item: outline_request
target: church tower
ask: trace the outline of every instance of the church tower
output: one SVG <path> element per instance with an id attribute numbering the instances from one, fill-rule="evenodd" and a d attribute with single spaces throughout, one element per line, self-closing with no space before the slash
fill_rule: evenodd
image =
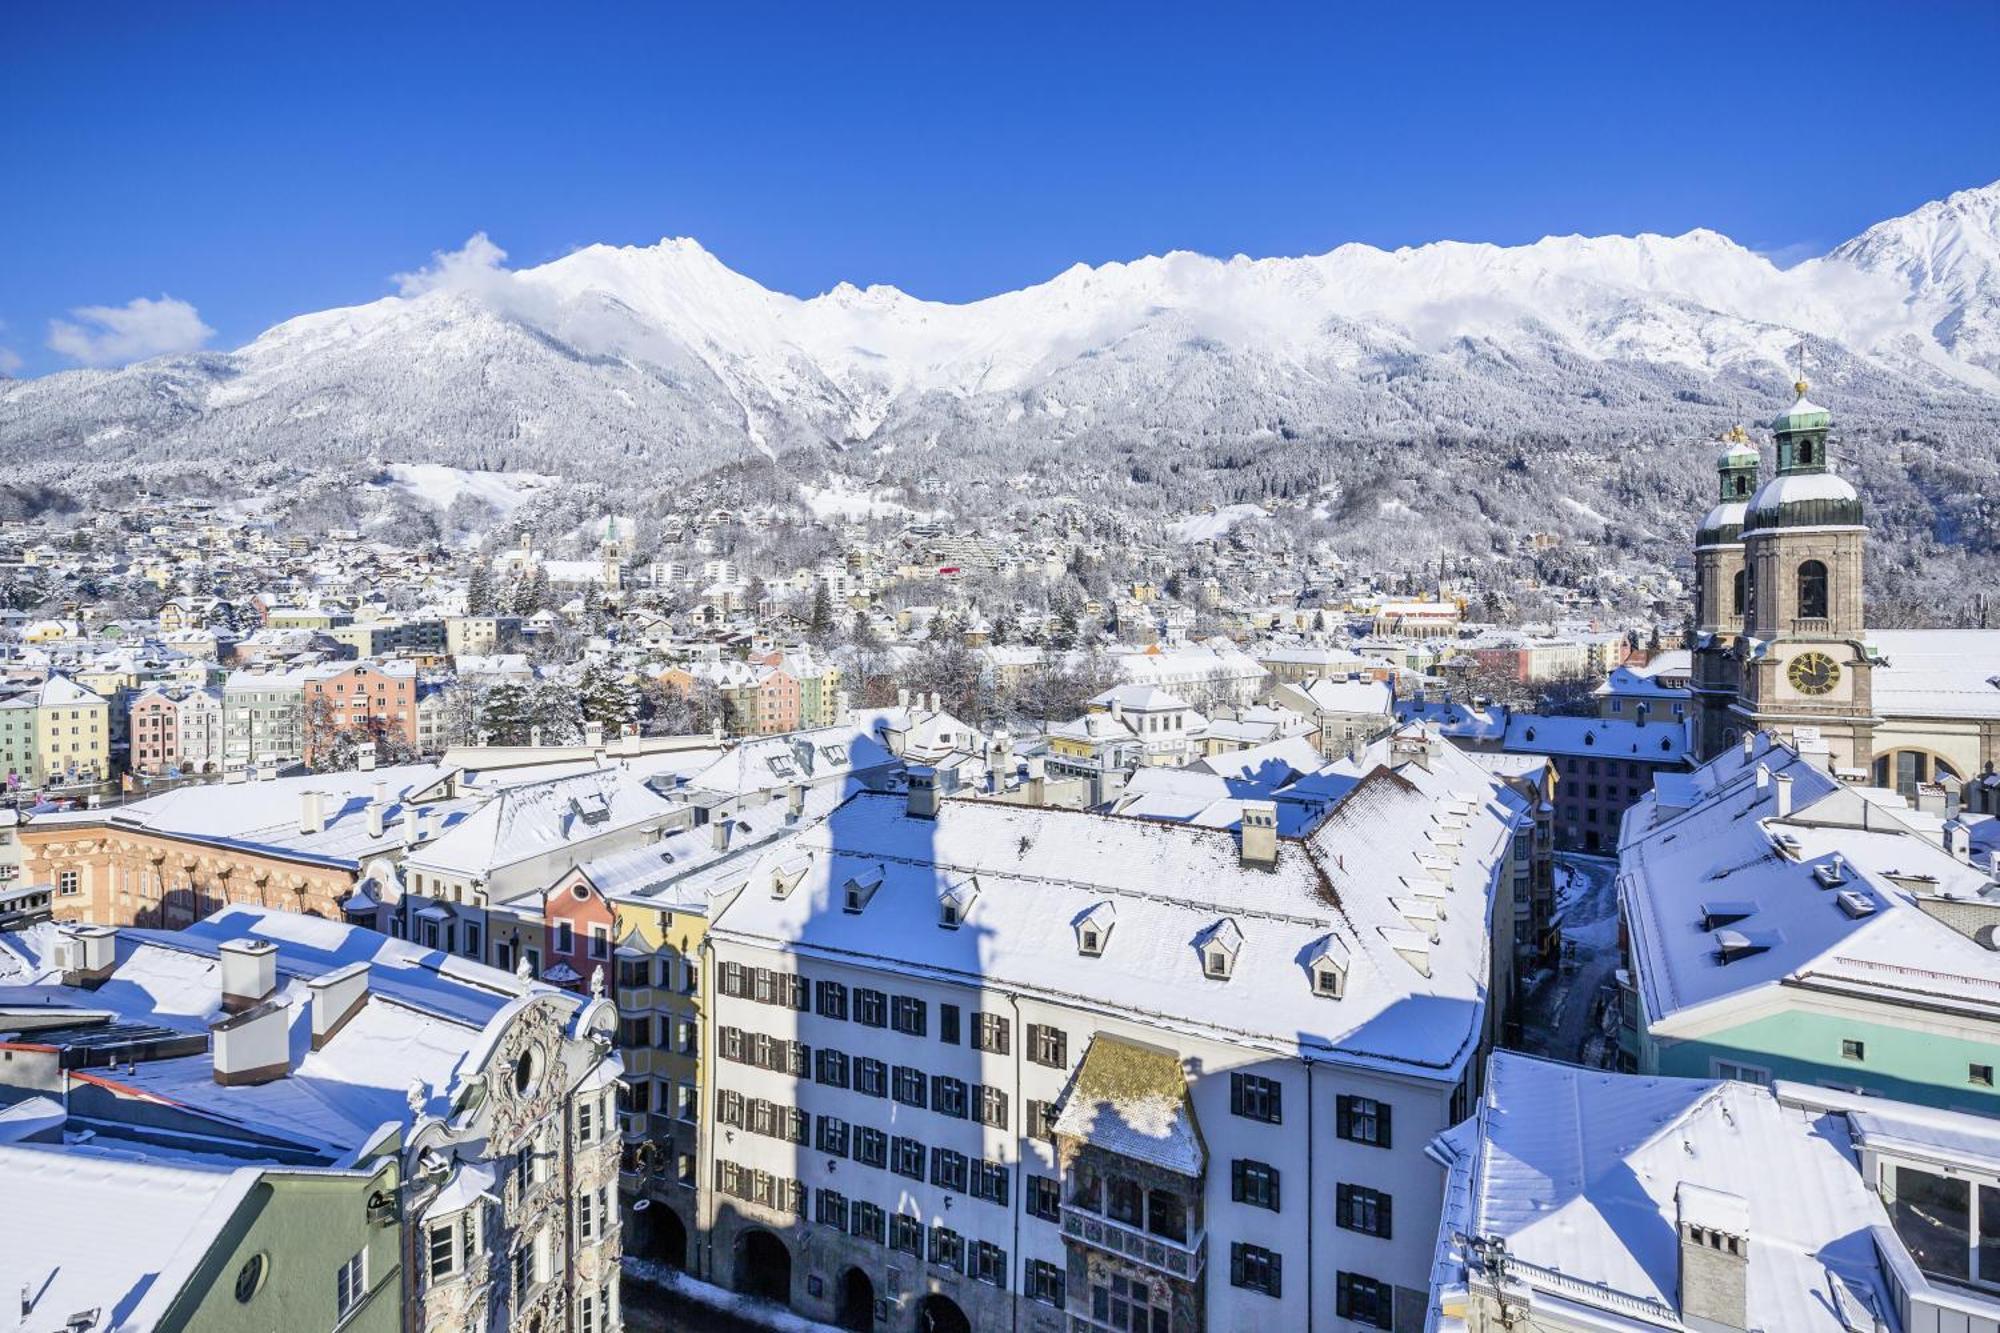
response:
<path id="1" fill-rule="evenodd" d="M 1772 729 L 1789 738 L 1804 729 L 1816 729 L 1828 746 L 1836 769 L 1868 769 L 1873 749 L 1871 666 L 1864 642 L 1863 556 L 1866 537 L 1862 504 L 1853 487 L 1831 470 L 1828 446 L 1831 414 L 1806 399 L 1807 384 L 1799 381 L 1796 401 L 1772 422 L 1777 448 L 1777 473 L 1750 497 L 1741 533 L 1745 580 L 1745 603 L 1738 652 L 1739 694 L 1730 712 L 1730 730 Z"/>
<path id="2" fill-rule="evenodd" d="M 1752 493 L 1757 489 L 1761 456 L 1740 425 L 1723 436 L 1721 452 L 1717 455 L 1718 501 L 1701 522 L 1695 541 L 1695 607 L 1693 631 L 1691 689 L 1694 697 L 1697 752 L 1705 759 L 1728 747 L 1729 710 L 1740 688 L 1736 643 L 1743 631 L 1748 592 L 1742 530 Z"/>

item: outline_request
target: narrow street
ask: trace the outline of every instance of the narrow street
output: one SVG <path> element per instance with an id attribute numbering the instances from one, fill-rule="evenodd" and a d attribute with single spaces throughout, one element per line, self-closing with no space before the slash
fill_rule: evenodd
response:
<path id="1" fill-rule="evenodd" d="M 1597 1066 L 1610 1065 L 1614 1054 L 1615 1030 L 1607 1031 L 1606 995 L 1619 961 L 1617 935 L 1616 862 L 1605 858 L 1559 852 L 1556 867 L 1557 908 L 1563 923 L 1563 958 L 1555 972 L 1543 972 L 1524 983 L 1522 1049 L 1573 1063 Z"/>

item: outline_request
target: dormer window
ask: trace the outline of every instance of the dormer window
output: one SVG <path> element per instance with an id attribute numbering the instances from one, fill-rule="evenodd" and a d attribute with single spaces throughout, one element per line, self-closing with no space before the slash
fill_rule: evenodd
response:
<path id="1" fill-rule="evenodd" d="M 1116 910 L 1113 902 L 1106 900 L 1097 903 L 1073 919 L 1073 926 L 1076 932 L 1078 952 L 1083 956 L 1096 957 L 1103 954 L 1110 933 L 1115 926 Z"/>
<path id="2" fill-rule="evenodd" d="M 1224 918 L 1197 938 L 1196 943 L 1201 958 L 1203 974 L 1212 979 L 1225 980 L 1230 977 L 1244 938 L 1240 929 L 1231 918 Z"/>
<path id="3" fill-rule="evenodd" d="M 1307 953 L 1304 959 L 1315 995 L 1323 998 L 1340 999 L 1344 994 L 1348 968 L 1348 952 L 1339 940 L 1330 934 L 1315 943 Z"/>
<path id="4" fill-rule="evenodd" d="M 939 923 L 944 928 L 955 929 L 961 924 L 979 890 L 977 876 L 969 876 L 962 880 L 948 884 L 939 893 L 940 914 Z"/>
<path id="5" fill-rule="evenodd" d="M 850 877 L 845 883 L 843 889 L 843 907 L 845 912 L 852 914 L 860 913 L 879 889 L 884 879 L 884 871 L 878 865 Z"/>

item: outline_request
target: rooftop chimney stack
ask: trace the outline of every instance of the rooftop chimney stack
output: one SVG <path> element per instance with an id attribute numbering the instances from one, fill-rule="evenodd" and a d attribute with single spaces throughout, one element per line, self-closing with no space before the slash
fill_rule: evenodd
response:
<path id="1" fill-rule="evenodd" d="M 277 989 L 276 970 L 277 945 L 268 941 L 241 938 L 221 943 L 218 953 L 221 973 L 221 1005 L 230 1014 L 241 1013 L 272 996 Z"/>
<path id="2" fill-rule="evenodd" d="M 430 806 L 418 807 L 415 813 L 415 838 L 419 843 L 427 841 L 433 836 L 432 813 Z"/>
<path id="3" fill-rule="evenodd" d="M 367 829 L 369 837 L 376 839 L 383 838 L 385 831 L 385 806 L 379 799 L 370 801 L 366 809 Z"/>
<path id="4" fill-rule="evenodd" d="M 1748 763 L 1754 756 L 1754 749 L 1755 733 L 1747 730 L 1742 739 L 1742 754 L 1744 762 Z"/>
<path id="5" fill-rule="evenodd" d="M 365 962 L 358 961 L 311 979 L 307 983 L 311 998 L 312 1049 L 319 1050 L 360 1009 L 368 994 L 369 969 Z"/>
<path id="6" fill-rule="evenodd" d="M 1773 779 L 1775 790 L 1775 813 L 1778 818 L 1787 818 L 1792 814 L 1793 778 L 1789 773 L 1779 773 Z"/>
<path id="7" fill-rule="evenodd" d="M 244 1086 L 271 1082 L 290 1073 L 289 1005 L 274 998 L 222 1017 L 210 1024 L 211 1050 L 214 1082 L 226 1086 Z"/>
<path id="8" fill-rule="evenodd" d="M 324 831 L 326 821 L 325 812 L 325 793 L 315 790 L 301 792 L 301 804 L 299 822 L 299 831 L 303 834 L 316 834 Z"/>
<path id="9" fill-rule="evenodd" d="M 731 821 L 726 817 L 720 817 L 710 820 L 712 849 L 717 853 L 725 852 L 729 847 Z"/>
<path id="10" fill-rule="evenodd" d="M 99 925 L 81 925 L 62 929 L 57 948 L 57 957 L 62 969 L 62 985 L 94 991 L 108 979 L 116 967 L 116 928 Z"/>
<path id="11" fill-rule="evenodd" d="M 1028 758 L 1026 765 L 1026 782 L 1029 805 L 1036 807 L 1045 806 L 1047 802 L 1046 781 L 1046 763 L 1043 756 L 1035 755 Z"/>
<path id="12" fill-rule="evenodd" d="M 806 800 L 806 788 L 804 784 L 794 782 L 788 789 L 788 800 L 787 817 L 790 822 L 797 822 L 804 815 Z"/>
<path id="13" fill-rule="evenodd" d="M 373 741 L 368 741 L 360 744 L 357 748 L 357 770 L 362 771 L 373 771 L 377 765 L 377 744 Z"/>
<path id="14" fill-rule="evenodd" d="M 939 799 L 936 770 L 927 766 L 913 766 L 908 770 L 907 813 L 911 818 L 934 820 L 937 816 Z"/>
<path id="15" fill-rule="evenodd" d="M 1681 1319 L 1689 1328 L 1704 1333 L 1737 1333 L 1748 1328 L 1749 1205 L 1743 1197 L 1682 1181 L 1676 1190 L 1679 1242 L 1679 1302 Z"/>
<path id="16" fill-rule="evenodd" d="M 1272 870 L 1277 862 L 1278 840 L 1275 802 L 1269 801 L 1244 801 L 1241 808 L 1240 831 L 1240 859 L 1243 866 Z"/>

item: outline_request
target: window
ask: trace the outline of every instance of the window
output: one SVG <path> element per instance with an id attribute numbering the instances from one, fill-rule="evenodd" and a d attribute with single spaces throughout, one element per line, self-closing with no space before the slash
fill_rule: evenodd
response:
<path id="1" fill-rule="evenodd" d="M 863 1165 L 876 1168 L 883 1168 L 887 1163 L 888 1137 L 884 1131 L 869 1126 L 856 1126 L 853 1136 L 853 1154 L 856 1161 Z"/>
<path id="2" fill-rule="evenodd" d="M 932 1183 L 940 1188 L 957 1193 L 968 1193 L 968 1160 L 965 1154 L 949 1149 L 937 1148 L 932 1150 L 931 1175 Z"/>
<path id="3" fill-rule="evenodd" d="M 1826 564 L 1818 560 L 1806 560 L 1798 567 L 1798 615 L 1802 618 L 1826 618 L 1829 613 L 1828 573 Z"/>
<path id="4" fill-rule="evenodd" d="M 448 1223 L 429 1228 L 428 1243 L 428 1256 L 431 1281 L 435 1283 L 449 1277 L 455 1270 L 455 1228 Z"/>
<path id="5" fill-rule="evenodd" d="M 73 895 L 80 892 L 80 872 L 75 869 L 63 869 L 57 873 L 57 885 L 58 893 L 64 895 Z"/>
<path id="6" fill-rule="evenodd" d="M 923 1231 L 921 1223 L 917 1218 L 899 1214 L 889 1218 L 889 1244 L 891 1249 L 921 1258 L 923 1251 Z"/>
<path id="7" fill-rule="evenodd" d="M 932 1109 L 938 1113 L 964 1120 L 969 1114 L 969 1089 L 966 1083 L 956 1078 L 937 1074 L 932 1079 Z"/>
<path id="8" fill-rule="evenodd" d="M 975 1280 L 1002 1288 L 1006 1286 L 1007 1255 L 1005 1251 L 987 1242 L 981 1241 L 975 1246 L 970 1274 Z"/>
<path id="9" fill-rule="evenodd" d="M 954 1230 L 943 1226 L 933 1226 L 930 1235 L 930 1263 L 954 1272 L 963 1272 L 965 1268 L 965 1245 L 963 1236 Z"/>
<path id="10" fill-rule="evenodd" d="M 1281 1085 L 1275 1080 L 1251 1074 L 1231 1073 L 1231 1113 L 1243 1117 L 1274 1124 L 1281 1123 Z"/>
<path id="11" fill-rule="evenodd" d="M 356 1254 L 338 1268 L 336 1276 L 336 1318 L 343 1320 L 353 1312 L 366 1294 L 367 1284 L 367 1253 L 365 1249 Z"/>
<path id="12" fill-rule="evenodd" d="M 981 1085 L 977 1088 L 975 1100 L 975 1117 L 980 1124 L 1004 1130 L 1008 1127 L 1008 1096 L 1004 1090 Z"/>
<path id="13" fill-rule="evenodd" d="M 1251 1244 L 1237 1242 L 1230 1245 L 1230 1280 L 1232 1285 L 1276 1297 L 1281 1296 L 1281 1256 L 1273 1251 Z"/>
<path id="14" fill-rule="evenodd" d="M 1030 1215 L 1046 1221 L 1057 1222 L 1060 1218 L 1060 1182 L 1054 1178 L 1039 1176 L 1030 1176 L 1026 1207 Z"/>
<path id="15" fill-rule="evenodd" d="M 893 1139 L 891 1146 L 891 1169 L 897 1174 L 920 1182 L 925 1178 L 925 1152 L 923 1144 L 916 1140 L 899 1136 Z"/>
<path id="16" fill-rule="evenodd" d="M 1849 1039 L 1843 1039 L 1841 1043 L 1841 1055 L 1844 1060 L 1861 1061 L 1865 1060 L 1865 1043 L 1859 1040 Z"/>
<path id="17" fill-rule="evenodd" d="M 579 1297 L 579 1333 L 600 1333 L 597 1317 L 597 1302 L 594 1293 L 585 1293 Z"/>
<path id="18" fill-rule="evenodd" d="M 845 1021 L 848 1013 L 848 989 L 841 983 L 829 981 L 819 981 L 816 985 L 816 1011 L 820 1016 Z"/>
<path id="19" fill-rule="evenodd" d="M 593 1100 L 587 1098 L 577 1101 L 576 1108 L 577 1139 L 580 1144 L 589 1144 L 593 1141 L 595 1124 L 595 1106 Z"/>
<path id="20" fill-rule="evenodd" d="M 1392 1235 L 1392 1199 L 1388 1194 L 1366 1187 L 1342 1183 L 1337 1186 L 1337 1203 L 1336 1224 L 1342 1228 L 1385 1239 Z"/>
<path id="21" fill-rule="evenodd" d="M 594 960 L 606 960 L 609 956 L 609 941 L 608 928 L 602 925 L 592 925 L 590 928 L 589 957 Z"/>
<path id="22" fill-rule="evenodd" d="M 1718 1059 L 1714 1063 L 1714 1073 L 1716 1078 L 1740 1081 L 1767 1087 L 1771 1080 L 1770 1072 L 1766 1069 Z"/>
<path id="23" fill-rule="evenodd" d="M 921 1109 L 927 1105 L 927 1080 L 922 1070 L 907 1066 L 896 1066 L 893 1071 L 892 1097 L 897 1102 Z"/>
<path id="24" fill-rule="evenodd" d="M 578 1236 L 580 1241 L 587 1243 L 595 1239 L 596 1221 L 594 1196 L 587 1190 L 577 1196 L 577 1210 Z"/>
<path id="25" fill-rule="evenodd" d="M 572 953 L 574 949 L 574 935 L 573 926 L 569 921 L 558 922 L 556 941 L 556 952 L 565 954 Z"/>
<path id="26" fill-rule="evenodd" d="M 1048 1142 L 1053 1142 L 1055 1130 L 1056 1108 L 1054 1103 L 1031 1100 L 1026 1103 L 1026 1132 L 1032 1137 Z"/>
<path id="27" fill-rule="evenodd" d="M 891 1000 L 891 1024 L 894 1030 L 907 1035 L 924 1036 L 927 1029 L 926 1006 L 924 1001 L 915 997 L 897 996 Z"/>
<path id="28" fill-rule="evenodd" d="M 1066 1052 L 1066 1034 L 1060 1029 L 1043 1025 L 1029 1025 L 1027 1057 L 1031 1062 L 1053 1068 L 1062 1069 L 1067 1067 Z"/>
<path id="29" fill-rule="evenodd" d="M 844 1196 L 832 1190 L 820 1189 L 816 1193 L 815 1220 L 820 1224 L 830 1226 L 845 1232 L 849 1225 L 849 1204 Z"/>
<path id="30" fill-rule="evenodd" d="M 1360 1096 L 1342 1095 L 1337 1099 L 1337 1133 L 1340 1138 L 1385 1149 L 1391 1147 L 1391 1107 L 1386 1103 Z"/>
<path id="31" fill-rule="evenodd" d="M 851 1234 L 858 1238 L 868 1240 L 878 1245 L 885 1244 L 885 1215 L 880 1207 L 863 1201 L 855 1201 L 851 1206 Z"/>
<path id="32" fill-rule="evenodd" d="M 1049 1305 L 1059 1310 L 1064 1308 L 1066 1275 L 1065 1271 L 1056 1265 L 1042 1260 L 1030 1260 L 1026 1265 L 1025 1275 L 1026 1293 L 1030 1299 Z"/>
<path id="33" fill-rule="evenodd" d="M 1994 1070 L 1992 1064 L 1980 1064 L 1976 1063 L 1969 1065 L 1968 1076 L 1968 1082 L 1975 1086 L 1990 1088 L 1994 1086 Z"/>
<path id="34" fill-rule="evenodd" d="M 816 1147 L 821 1152 L 845 1158 L 849 1154 L 850 1129 L 847 1122 L 831 1116 L 819 1115 L 816 1122 Z"/>
<path id="35" fill-rule="evenodd" d="M 816 1053 L 815 1080 L 824 1085 L 843 1089 L 849 1087 L 849 1058 L 844 1052 L 823 1048 Z"/>
<path id="36" fill-rule="evenodd" d="M 1009 1022 L 1006 1016 L 982 1013 L 975 1017 L 974 1046 L 980 1051 L 1004 1055 L 1009 1052 Z"/>
<path id="37" fill-rule="evenodd" d="M 1171 1319 L 1169 1307 L 1152 1305 L 1152 1288 L 1146 1283 L 1113 1273 L 1107 1281 L 1091 1286 L 1091 1318 L 1096 1324 L 1129 1333 L 1166 1333 Z"/>
<path id="38" fill-rule="evenodd" d="M 1276 1211 L 1280 1211 L 1279 1174 L 1277 1169 L 1268 1164 L 1251 1160 L 1238 1159 L 1232 1163 L 1232 1201 Z"/>
<path id="39" fill-rule="evenodd" d="M 1009 1190 L 1009 1168 L 1003 1164 L 982 1160 L 971 1163 L 970 1191 L 974 1197 L 1003 1206 L 1007 1206 Z"/>
<path id="40" fill-rule="evenodd" d="M 877 1097 L 886 1097 L 888 1092 L 888 1066 L 882 1061 L 866 1056 L 854 1058 L 855 1090 L 865 1095 Z"/>
<path id="41" fill-rule="evenodd" d="M 886 1026 L 888 997 L 882 992 L 858 987 L 854 992 L 855 1010 L 855 1021 L 867 1026 L 879 1028 Z"/>
<path id="42" fill-rule="evenodd" d="M 961 1011 L 957 1005 L 939 1004 L 939 1038 L 942 1043 L 957 1045 L 961 1043 Z"/>
<path id="43" fill-rule="evenodd" d="M 1124 1176 L 1110 1176 L 1106 1183 L 1106 1214 L 1114 1220 L 1135 1227 L 1143 1227 L 1144 1192 L 1136 1181 Z"/>
<path id="44" fill-rule="evenodd" d="M 1388 1284 L 1366 1276 L 1342 1271 L 1337 1274 L 1337 1314 L 1361 1324 L 1385 1330 L 1393 1328 L 1393 1288 Z"/>

